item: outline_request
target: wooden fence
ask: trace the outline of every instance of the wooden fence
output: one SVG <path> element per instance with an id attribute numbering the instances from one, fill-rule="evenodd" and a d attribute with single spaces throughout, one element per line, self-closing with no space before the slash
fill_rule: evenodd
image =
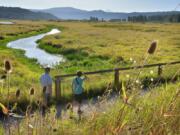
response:
<path id="1" fill-rule="evenodd" d="M 114 72 L 114 86 L 116 89 L 120 89 L 119 71 L 123 71 L 127 70 L 138 69 L 147 68 L 154 67 L 158 67 L 158 76 L 161 76 L 163 70 L 163 66 L 166 65 L 171 65 L 180 64 L 180 61 L 174 61 L 176 62 L 162 63 L 152 64 L 140 66 L 135 66 L 123 68 L 119 68 L 111 69 L 103 70 L 88 72 L 84 72 L 85 75 L 91 75 L 98 74 L 107 73 Z M 61 84 L 62 78 L 64 78 L 76 76 L 76 74 L 67 74 L 65 75 L 61 75 L 55 76 L 55 90 L 56 98 L 59 99 L 57 98 L 61 97 Z"/>

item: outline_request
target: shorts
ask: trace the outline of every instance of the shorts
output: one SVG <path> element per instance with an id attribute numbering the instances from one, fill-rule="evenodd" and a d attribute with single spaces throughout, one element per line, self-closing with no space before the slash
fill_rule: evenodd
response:
<path id="1" fill-rule="evenodd" d="M 83 94 L 74 94 L 74 100 L 81 104 L 82 102 L 82 100 Z"/>
<path id="2" fill-rule="evenodd" d="M 46 106 L 49 106 L 50 105 L 51 95 L 52 94 L 46 93 L 44 95 L 44 99 Z"/>

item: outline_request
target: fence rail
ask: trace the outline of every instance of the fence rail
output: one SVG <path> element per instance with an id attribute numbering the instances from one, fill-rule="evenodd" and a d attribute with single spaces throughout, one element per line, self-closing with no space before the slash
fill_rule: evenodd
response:
<path id="1" fill-rule="evenodd" d="M 176 62 L 160 63 L 152 64 L 140 66 L 135 66 L 123 68 L 118 68 L 103 70 L 88 72 L 84 72 L 85 75 L 89 75 L 98 74 L 107 73 L 114 72 L 114 84 L 117 89 L 119 89 L 119 83 L 120 85 L 119 76 L 119 71 L 122 71 L 136 69 L 140 69 L 154 67 L 158 67 L 158 75 L 159 77 L 162 73 L 162 66 L 167 65 L 171 65 L 180 64 L 180 61 L 174 61 Z M 55 90 L 56 98 L 59 98 L 61 95 L 61 79 L 64 78 L 76 76 L 76 74 L 67 74 L 65 75 L 61 75 L 55 76 Z"/>

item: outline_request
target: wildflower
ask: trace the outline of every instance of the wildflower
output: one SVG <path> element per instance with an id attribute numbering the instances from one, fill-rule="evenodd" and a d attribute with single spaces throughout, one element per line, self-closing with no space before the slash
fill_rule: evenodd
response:
<path id="1" fill-rule="evenodd" d="M 139 84 L 139 80 L 136 80 L 136 83 Z"/>
<path id="2" fill-rule="evenodd" d="M 150 74 L 153 74 L 155 72 L 152 70 L 151 69 Z"/>
<path id="3" fill-rule="evenodd" d="M 133 58 L 130 58 L 131 63 L 133 60 Z"/>
<path id="4" fill-rule="evenodd" d="M 157 47 L 157 41 L 153 41 L 150 46 L 148 50 L 149 55 L 150 54 L 154 54 L 155 51 Z"/>
<path id="5" fill-rule="evenodd" d="M 155 81 L 153 80 L 155 79 L 151 78 L 151 82 Z"/>
<path id="6" fill-rule="evenodd" d="M 134 64 L 136 64 L 136 61 L 134 59 Z"/>
<path id="7" fill-rule="evenodd" d="M 125 76 L 128 78 L 131 76 L 128 74 Z"/>
<path id="8" fill-rule="evenodd" d="M 10 73 L 12 69 L 10 61 L 6 60 L 5 59 L 4 66 L 5 71 L 9 73 L 9 71 Z"/>

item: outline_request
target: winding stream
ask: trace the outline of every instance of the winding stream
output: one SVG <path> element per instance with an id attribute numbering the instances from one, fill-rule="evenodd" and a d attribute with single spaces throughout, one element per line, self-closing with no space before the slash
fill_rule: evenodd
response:
<path id="1" fill-rule="evenodd" d="M 49 35 L 57 34 L 61 32 L 57 29 L 52 29 L 50 32 L 42 34 L 39 34 L 39 35 L 26 38 L 24 38 L 14 41 L 8 43 L 7 46 L 7 47 L 16 49 L 20 49 L 25 51 L 25 56 L 32 59 L 36 59 L 38 63 L 42 66 L 48 66 L 52 67 L 59 64 L 59 63 L 64 61 L 63 57 L 60 55 L 56 55 L 50 54 L 43 50 L 37 47 L 39 45 L 36 42 L 40 39 L 41 39 L 46 36 Z"/>
<path id="2" fill-rule="evenodd" d="M 0 24 L 6 25 L 10 25 L 14 24 L 14 22 L 6 21 L 0 21 Z"/>

